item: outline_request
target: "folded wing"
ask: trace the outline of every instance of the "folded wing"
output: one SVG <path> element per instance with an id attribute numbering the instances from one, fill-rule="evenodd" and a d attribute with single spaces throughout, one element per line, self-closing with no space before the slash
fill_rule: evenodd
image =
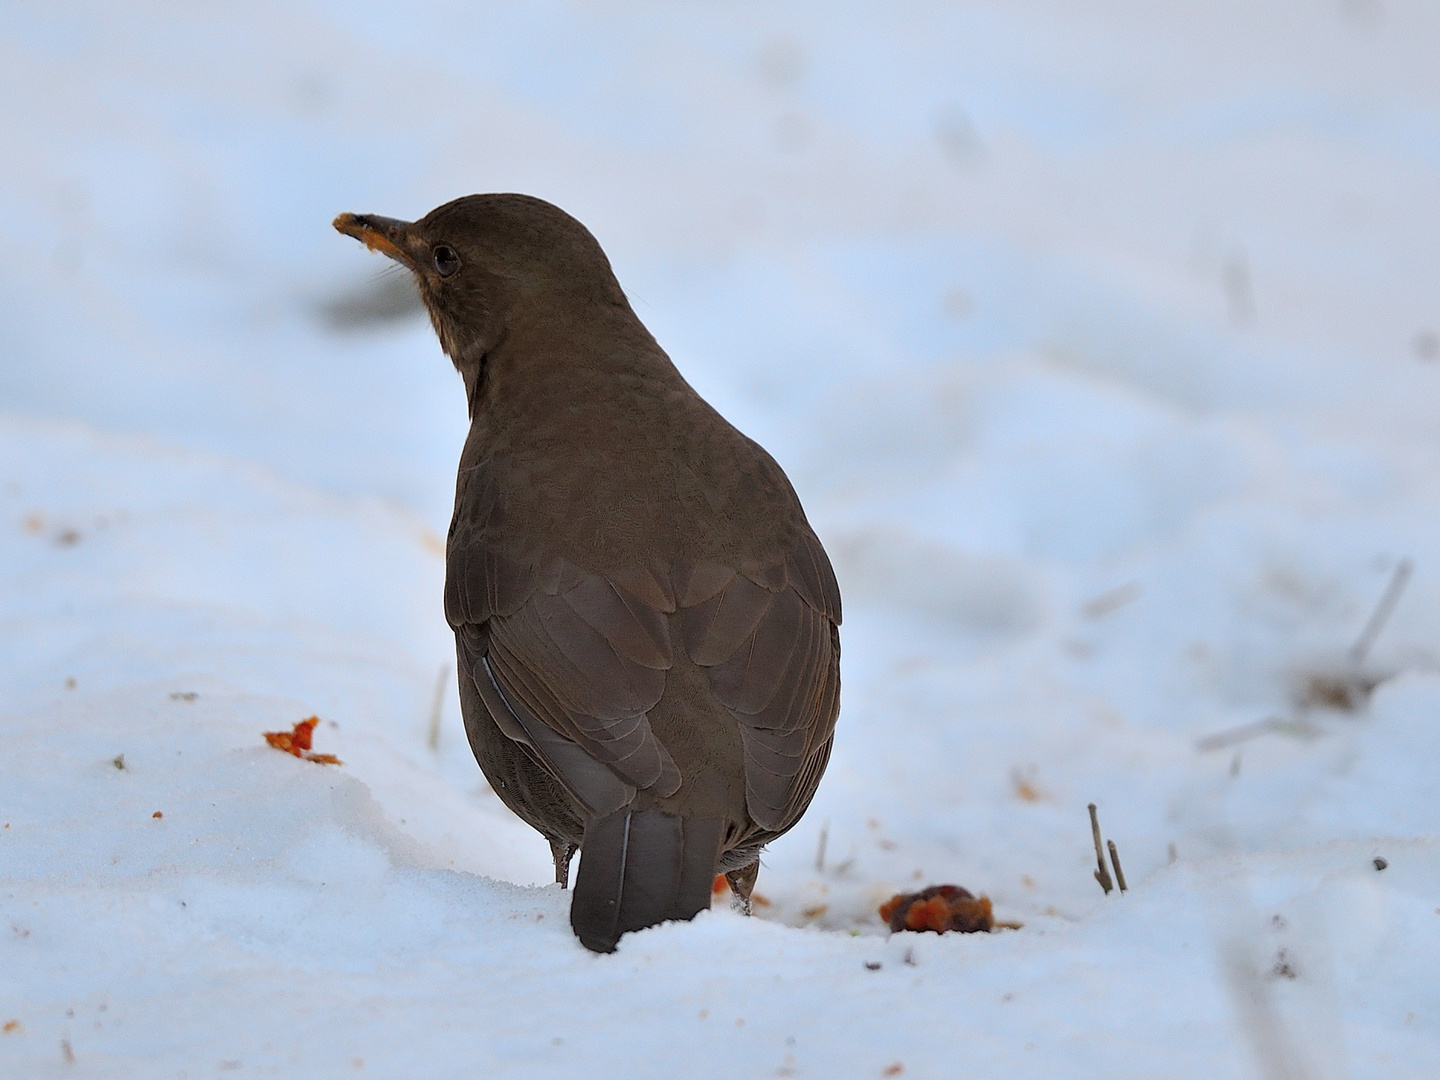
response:
<path id="1" fill-rule="evenodd" d="M 751 818 L 760 826 L 778 832 L 790 827 L 807 806 L 828 760 L 839 704 L 839 644 L 840 598 L 833 572 L 818 540 L 808 530 L 785 562 L 769 566 L 749 565 L 738 571 L 708 563 L 676 577 L 685 650 L 696 663 L 707 668 L 712 691 L 739 724 L 745 755 L 746 801 Z"/>
<path id="2" fill-rule="evenodd" d="M 839 592 L 827 557 L 808 526 L 788 556 L 769 565 L 744 562 L 736 568 L 713 562 L 632 568 L 608 575 L 584 572 L 563 558 L 519 560 L 500 554 L 495 533 L 485 529 L 485 493 L 476 491 L 476 512 L 457 515 L 449 544 L 446 613 L 460 638 L 480 695 L 502 732 L 525 745 L 593 815 L 613 812 L 644 789 L 664 798 L 675 793 L 682 783 L 676 763 L 652 730 L 648 714 L 660 700 L 678 647 L 706 671 L 715 697 L 738 723 L 743 744 L 747 811 L 758 826 L 778 832 L 790 827 L 808 805 L 828 758 L 839 704 Z M 672 642 L 669 618 L 677 610 L 681 641 Z"/>

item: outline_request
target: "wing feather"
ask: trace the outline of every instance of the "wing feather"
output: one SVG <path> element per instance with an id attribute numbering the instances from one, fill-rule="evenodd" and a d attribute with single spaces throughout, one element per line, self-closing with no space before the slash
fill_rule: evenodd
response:
<path id="1" fill-rule="evenodd" d="M 648 789 L 667 797 L 680 787 L 676 763 L 652 732 L 647 713 L 661 698 L 673 656 L 664 609 L 674 610 L 673 590 L 649 568 L 637 568 L 617 584 L 556 557 L 525 560 L 503 553 L 505 516 L 487 469 L 463 472 L 447 548 L 446 615 L 474 659 L 469 676 L 500 731 L 536 752 L 563 786 L 595 812 L 612 812 L 618 792 Z M 597 779 L 607 773 L 615 775 L 614 785 Z"/>
<path id="2" fill-rule="evenodd" d="M 492 619 L 490 634 L 495 673 L 504 691 L 513 691 L 537 717 L 638 788 L 669 796 L 680 786 L 679 771 L 671 756 L 655 737 L 647 716 L 664 692 L 665 670 L 645 666 L 619 653 L 604 634 L 578 613 L 563 594 L 555 598 L 539 591 L 514 615 Z M 586 579 L 580 586 L 588 596 L 601 595 L 603 583 Z M 620 619 L 633 621 L 628 608 L 616 601 Z M 595 609 L 585 609 L 597 621 Z"/>
<path id="3" fill-rule="evenodd" d="M 830 565 L 818 541 L 807 531 L 789 557 L 776 567 L 747 566 L 714 595 L 688 608 L 683 604 L 687 589 L 678 586 L 684 644 L 693 661 L 707 668 L 712 691 L 738 723 L 745 757 L 746 801 L 749 814 L 759 826 L 779 832 L 790 826 L 808 805 L 829 755 L 839 703 L 839 593 Z"/>
<path id="4" fill-rule="evenodd" d="M 661 699 L 677 645 L 708 672 L 711 689 L 739 726 L 745 758 L 746 802 L 750 815 L 760 827 L 781 832 L 797 819 L 811 799 L 830 752 L 839 701 L 839 591 L 828 559 L 813 532 L 804 527 L 786 556 L 770 561 L 676 563 L 668 567 L 634 566 L 608 576 L 585 571 L 561 557 L 522 558 L 502 553 L 504 511 L 485 478 L 473 474 L 462 491 L 448 544 L 445 603 L 448 620 L 475 651 L 481 699 L 507 737 L 524 742 L 579 799 L 612 807 L 618 793 L 638 789 L 668 797 L 681 787 L 679 769 L 650 726 L 648 714 Z M 678 643 L 666 616 L 678 610 Z"/>
<path id="5" fill-rule="evenodd" d="M 601 635 L 622 658 L 653 670 L 666 670 L 674 663 L 664 613 L 620 592 L 610 581 L 598 575 L 591 575 L 561 595 L 566 604 L 589 626 Z"/>
<path id="6" fill-rule="evenodd" d="M 743 576 L 735 575 L 723 589 L 702 603 L 690 608 L 682 608 L 681 619 L 685 646 L 688 654 L 695 663 L 708 667 L 728 660 L 753 633 L 771 606 L 773 594 Z"/>
<path id="7" fill-rule="evenodd" d="M 841 600 L 839 590 L 832 568 L 820 542 L 813 532 L 806 530 L 786 562 L 788 582 L 800 593 L 810 607 L 824 615 L 837 626 L 842 623 Z"/>

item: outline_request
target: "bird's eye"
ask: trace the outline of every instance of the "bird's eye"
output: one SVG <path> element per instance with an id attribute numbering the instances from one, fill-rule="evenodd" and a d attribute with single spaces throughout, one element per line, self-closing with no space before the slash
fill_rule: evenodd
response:
<path id="1" fill-rule="evenodd" d="M 443 277 L 449 277 L 460 268 L 460 261 L 455 251 L 447 245 L 442 244 L 435 247 L 432 253 L 436 271 Z"/>

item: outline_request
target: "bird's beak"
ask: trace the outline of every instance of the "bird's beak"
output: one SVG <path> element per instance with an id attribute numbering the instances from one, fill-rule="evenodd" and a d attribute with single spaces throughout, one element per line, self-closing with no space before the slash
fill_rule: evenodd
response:
<path id="1" fill-rule="evenodd" d="M 415 269 L 414 261 L 403 246 L 405 233 L 411 223 L 377 215 L 342 213 L 334 219 L 333 225 L 336 230 L 363 242 L 369 249 L 378 251 L 410 268 Z"/>

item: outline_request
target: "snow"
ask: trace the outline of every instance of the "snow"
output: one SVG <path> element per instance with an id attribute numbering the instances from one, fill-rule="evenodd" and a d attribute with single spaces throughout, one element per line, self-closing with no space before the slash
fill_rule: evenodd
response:
<path id="1" fill-rule="evenodd" d="M 952 5 L 275 4 L 11 6 L 0 15 L 0 197 L 8 245 L 0 282 L 0 1076 L 1185 1077 L 1432 1077 L 1439 1057 L 1440 536 L 1440 217 L 1440 12 L 1402 0 Z M 544 842 L 489 794 L 463 740 L 440 598 L 447 505 L 466 418 L 458 381 L 397 280 L 328 226 L 339 210 L 410 216 L 474 190 L 525 190 L 562 204 L 597 232 L 640 314 L 697 388 L 785 464 L 835 562 L 846 601 L 843 711 L 833 761 L 809 814 L 766 854 L 756 919 L 726 909 L 626 937 L 612 957 L 576 945 Z M 887 935 L 875 909 L 893 892 L 946 881 L 986 894 L 1017 929 L 986 935 Z M 1130 891 L 1104 895 L 1094 880 L 1087 803 L 1121 854 Z M 328 767 L 277 753 L 261 737 L 313 714 Z M 1372 649 L 1352 655 L 1367 619 L 1407 558 L 1415 570 Z"/>

